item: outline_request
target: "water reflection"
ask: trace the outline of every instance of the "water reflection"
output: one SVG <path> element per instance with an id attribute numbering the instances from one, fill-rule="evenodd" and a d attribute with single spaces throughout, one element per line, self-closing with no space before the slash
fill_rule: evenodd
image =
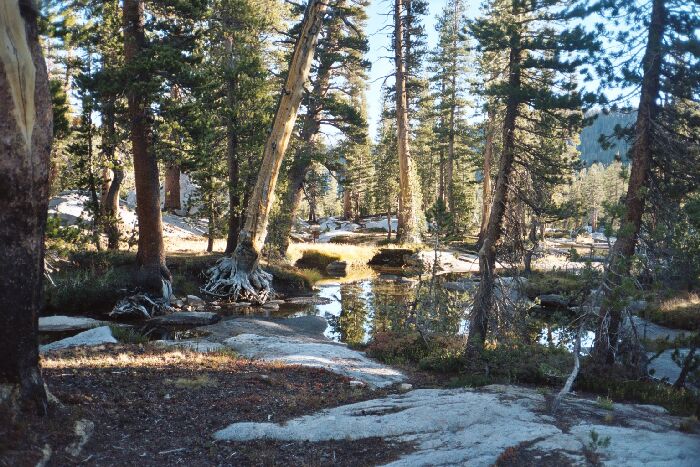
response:
<path id="1" fill-rule="evenodd" d="M 468 311 L 471 300 L 471 292 L 448 290 L 442 286 L 445 279 L 439 279 L 431 289 L 429 282 L 390 281 L 374 278 L 351 283 L 322 285 L 318 292 L 318 296 L 329 299 L 331 303 L 305 306 L 300 312 L 298 307 L 291 316 L 316 315 L 325 317 L 328 323 L 324 335 L 335 341 L 351 344 L 366 344 L 376 332 L 413 330 L 418 323 L 421 329 L 448 335 L 465 335 L 468 331 Z M 527 318 L 529 339 L 542 345 L 556 347 L 564 347 L 573 351 L 575 340 L 575 332 L 572 326 L 573 315 L 565 313 L 541 313 Z M 581 345 L 583 353 L 592 346 L 594 334 L 591 330 L 584 332 Z"/>

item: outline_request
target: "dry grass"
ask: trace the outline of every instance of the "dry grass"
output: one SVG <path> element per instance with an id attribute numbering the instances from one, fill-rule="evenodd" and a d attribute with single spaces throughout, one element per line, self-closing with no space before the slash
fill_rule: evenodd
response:
<path id="1" fill-rule="evenodd" d="M 287 253 L 287 257 L 292 264 L 296 263 L 300 258 L 306 254 L 316 254 L 330 258 L 338 258 L 333 260 L 345 261 L 350 265 L 366 265 L 372 257 L 379 253 L 376 247 L 368 245 L 354 245 L 342 243 L 319 243 L 315 244 L 301 243 L 294 243 L 289 246 Z"/>
<path id="2" fill-rule="evenodd" d="M 662 300 L 661 300 L 649 310 L 649 317 L 652 321 L 664 326 L 688 330 L 696 330 L 700 328 L 700 295 L 693 293 L 686 293 Z"/>

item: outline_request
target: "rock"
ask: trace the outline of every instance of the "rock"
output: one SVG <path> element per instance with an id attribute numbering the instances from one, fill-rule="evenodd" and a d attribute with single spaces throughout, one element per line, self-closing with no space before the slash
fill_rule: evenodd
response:
<path id="1" fill-rule="evenodd" d="M 635 314 L 639 313 L 645 310 L 648 306 L 648 304 L 646 300 L 640 299 L 642 300 L 635 300 L 631 302 L 628 306 L 628 311 L 629 309 L 630 313 Z"/>
<path id="2" fill-rule="evenodd" d="M 201 307 L 206 305 L 205 301 L 199 297 L 195 295 L 187 295 L 186 300 L 187 300 L 187 304 L 194 307 Z"/>
<path id="3" fill-rule="evenodd" d="M 38 329 L 39 333 L 63 332 L 74 331 L 82 331 L 101 326 L 104 322 L 86 317 L 75 317 L 58 315 L 56 316 L 40 317 L 39 320 Z"/>
<path id="4" fill-rule="evenodd" d="M 350 386 L 355 387 L 364 387 L 366 384 L 364 382 L 356 380 L 353 380 L 349 381 Z"/>
<path id="5" fill-rule="evenodd" d="M 273 304 L 277 304 L 280 305 L 285 303 L 285 300 L 275 299 L 271 300 L 269 300 L 265 303 Z"/>
<path id="6" fill-rule="evenodd" d="M 93 346 L 111 343 L 117 343 L 117 340 L 112 336 L 111 329 L 107 326 L 101 326 L 80 333 L 74 336 L 44 345 L 40 345 L 40 352 L 44 352 L 78 346 Z"/>
<path id="7" fill-rule="evenodd" d="M 401 385 L 400 383 L 399 390 L 402 391 L 409 391 L 413 389 L 413 385 L 408 383 L 402 383 Z"/>
<path id="8" fill-rule="evenodd" d="M 234 302 L 236 303 L 232 303 L 231 306 L 236 307 L 248 307 L 252 306 L 252 303 L 248 302 Z"/>
<path id="9" fill-rule="evenodd" d="M 159 316 L 151 319 L 146 322 L 150 325 L 175 326 L 201 326 L 213 324 L 219 321 L 221 318 L 218 314 L 211 312 L 178 312 L 167 315 Z"/>
<path id="10" fill-rule="evenodd" d="M 332 303 L 331 299 L 325 297 L 315 296 L 310 296 L 308 297 L 292 297 L 287 299 L 286 303 L 290 304 L 299 305 L 324 305 Z"/>
<path id="11" fill-rule="evenodd" d="M 326 270 L 327 274 L 333 277 L 343 277 L 347 275 L 348 263 L 344 261 L 333 261 L 326 266 Z"/>
<path id="12" fill-rule="evenodd" d="M 367 263 L 371 266 L 400 267 L 404 267 L 410 263 L 410 257 L 414 254 L 414 250 L 403 248 L 383 248 Z"/>
<path id="13" fill-rule="evenodd" d="M 387 281 L 395 281 L 399 279 L 399 276 L 391 274 L 380 274 L 378 278 L 378 280 Z"/>
<path id="14" fill-rule="evenodd" d="M 544 307 L 564 308 L 568 308 L 569 300 L 565 297 L 558 294 L 545 294 L 537 297 L 535 301 L 537 303 Z"/>
<path id="15" fill-rule="evenodd" d="M 276 303 L 267 302 L 261 307 L 265 310 L 272 311 L 277 311 L 280 309 L 280 305 Z"/>
<path id="16" fill-rule="evenodd" d="M 155 341 L 156 344 L 164 346 L 182 348 L 199 352 L 204 353 L 220 351 L 226 348 L 223 344 L 216 342 L 212 342 L 205 339 L 200 340 L 161 340 Z"/>
<path id="17" fill-rule="evenodd" d="M 615 414 L 625 420 L 622 427 L 601 423 L 606 413 L 592 401 L 567 398 L 562 403 L 564 412 L 571 416 L 571 424 L 564 429 L 557 426 L 558 419 L 548 414 L 544 397 L 533 389 L 510 386 L 488 386 L 481 389 L 422 389 L 324 410 L 313 414 L 286 421 L 282 424 L 246 422 L 235 423 L 213 434 L 216 440 L 247 441 L 264 439 L 284 441 L 322 442 L 332 440 L 361 440 L 376 437 L 389 441 L 410 442 L 414 448 L 402 454 L 391 466 L 447 465 L 491 466 L 507 448 L 523 443 L 523 449 L 532 451 L 535 456 L 543 452 L 554 453 L 569 461 L 563 464 L 586 465 L 585 451 L 591 440 L 590 434 L 593 429 L 603 438 L 610 436 L 610 445 L 597 451 L 606 465 L 643 465 L 694 466 L 700 456 L 700 436 L 677 431 L 679 420 L 643 406 L 617 404 Z"/>
<path id="18" fill-rule="evenodd" d="M 261 359 L 268 361 L 278 361 L 291 365 L 298 365 L 322 368 L 354 379 L 363 381 L 373 387 L 384 387 L 401 382 L 406 378 L 399 371 L 371 360 L 362 353 L 351 349 L 344 345 L 330 342 L 304 340 L 298 337 L 264 336 L 253 334 L 240 334 L 223 342 L 244 357 Z"/>

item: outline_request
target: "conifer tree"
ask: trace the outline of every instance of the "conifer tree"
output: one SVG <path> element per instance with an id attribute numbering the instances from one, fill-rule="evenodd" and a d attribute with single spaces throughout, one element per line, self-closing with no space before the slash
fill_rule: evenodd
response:
<path id="1" fill-rule="evenodd" d="M 395 76 L 395 94 L 397 133 L 397 147 L 399 166 L 399 185 L 398 226 L 397 237 L 400 242 L 407 243 L 420 243 L 421 229 L 417 206 L 417 195 L 418 185 L 416 181 L 415 167 L 410 150 L 410 139 L 411 135 L 409 113 L 409 102 L 407 68 L 414 63 L 415 57 L 412 53 L 412 31 L 415 26 L 415 14 L 413 0 L 394 0 L 394 54 Z"/>
<path id="2" fill-rule="evenodd" d="M 509 1 L 495 0 L 490 4 L 487 15 L 469 23 L 469 29 L 482 52 L 491 53 L 505 49 L 508 53 L 506 72 L 507 76 L 502 83 L 495 82 L 486 87 L 487 93 L 503 103 L 505 109 L 502 126 L 503 143 L 488 223 L 479 252 L 480 283 L 476 293 L 470 319 L 468 346 L 470 350 L 481 348 L 486 338 L 489 318 L 494 302 L 493 292 L 497 245 L 503 231 L 509 187 L 519 152 L 516 131 L 520 128 L 525 108 L 552 114 L 559 120 L 576 124 L 582 119 L 580 112 L 570 112 L 579 109 L 588 101 L 569 78 L 585 63 L 589 52 L 597 46 L 594 37 L 579 27 L 572 26 L 571 21 L 576 17 L 568 1 L 555 1 L 540 3 L 517 0 Z M 550 72 L 555 87 L 538 87 L 535 73 Z"/>
<path id="3" fill-rule="evenodd" d="M 612 17 L 624 17 L 631 26 L 617 37 L 624 44 L 641 43 L 644 50 L 634 49 L 628 56 L 618 57 L 623 63 L 622 73 L 613 75 L 613 80 L 619 84 L 639 85 L 639 100 L 635 125 L 627 130 L 632 143 L 629 153 L 631 163 L 624 215 L 604 278 L 603 299 L 593 353 L 599 361 L 611 364 L 616 360 L 619 335 L 625 304 L 626 288 L 637 243 L 642 227 L 645 204 L 654 186 L 661 186 L 654 182 L 659 174 L 677 175 L 679 179 L 698 180 L 698 133 L 686 130 L 698 124 L 697 96 L 700 91 L 700 72 L 696 66 L 700 55 L 697 34 L 690 33 L 700 27 L 697 5 L 675 0 L 651 0 L 640 4 L 610 0 L 600 3 Z M 645 28 L 634 28 L 641 23 Z"/>

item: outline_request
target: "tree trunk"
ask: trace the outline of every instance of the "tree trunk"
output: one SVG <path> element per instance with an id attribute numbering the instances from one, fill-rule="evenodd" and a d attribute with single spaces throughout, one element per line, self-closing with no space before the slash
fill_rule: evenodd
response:
<path id="1" fill-rule="evenodd" d="M 537 216 L 534 213 L 531 219 L 531 224 L 529 233 L 528 238 L 530 244 L 528 249 L 525 251 L 524 260 L 524 270 L 525 274 L 530 274 L 532 271 L 532 259 L 534 255 L 534 252 L 538 245 L 538 226 L 539 224 Z"/>
<path id="2" fill-rule="evenodd" d="M 408 100 L 406 86 L 404 47 L 404 25 L 402 14 L 404 7 L 404 0 L 395 0 L 394 21 L 394 49 L 396 88 L 397 141 L 399 165 L 399 186 L 400 190 L 398 219 L 397 238 L 402 243 L 420 243 L 420 232 L 415 205 L 414 190 L 416 186 L 414 178 L 414 170 L 413 163 L 410 153 L 410 132 L 408 114 Z"/>
<path id="3" fill-rule="evenodd" d="M 283 257 L 286 253 L 290 242 L 290 236 L 297 214 L 302 199 L 304 179 L 310 167 L 307 161 L 296 156 L 288 173 L 288 185 L 282 203 L 280 219 L 281 226 L 279 252 Z"/>
<path id="4" fill-rule="evenodd" d="M 509 87 L 512 91 L 507 100 L 503 126 L 503 152 L 500 160 L 493 200 L 491 205 L 489 218 L 482 245 L 479 251 L 480 283 L 474 298 L 474 302 L 471 315 L 467 347 L 470 350 L 477 350 L 483 347 L 488 329 L 488 318 L 493 305 L 493 297 L 494 277 L 496 258 L 496 245 L 501 236 L 506 205 L 508 189 L 514 158 L 515 134 L 515 126 L 520 102 L 517 92 L 521 84 L 521 60 L 520 37 L 516 35 L 511 40 L 511 48 L 509 56 Z"/>
<path id="5" fill-rule="evenodd" d="M 142 91 L 133 85 L 127 92 L 128 110 L 131 126 L 130 136 L 133 154 L 138 222 L 139 231 L 137 261 L 138 270 L 137 283 L 146 292 L 169 299 L 171 287 L 171 275 L 166 266 L 160 207 L 160 193 L 158 167 L 155 155 L 149 146 L 149 124 L 147 114 L 147 103 Z M 132 66 L 141 59 L 140 55 L 145 45 L 144 16 L 144 0 L 124 0 L 123 7 L 125 66 Z"/>
<path id="6" fill-rule="evenodd" d="M 102 114 L 103 120 L 103 134 L 102 149 L 106 160 L 112 167 L 106 169 L 111 172 L 109 183 L 105 186 L 103 185 L 102 201 L 103 221 L 105 230 L 108 240 L 108 249 L 116 251 L 119 247 L 119 223 L 120 219 L 119 210 L 119 191 L 124 178 L 124 174 L 123 165 L 119 157 L 116 153 L 116 131 L 115 100 L 113 96 L 110 96 L 105 103 Z"/>
<path id="7" fill-rule="evenodd" d="M 208 294 L 236 299 L 240 296 L 263 304 L 268 298 L 271 291 L 271 276 L 259 267 L 259 258 L 266 237 L 269 215 L 272 205 L 275 188 L 283 157 L 289 143 L 310 70 L 327 3 L 319 0 L 310 0 L 306 10 L 300 34 L 296 42 L 285 85 L 264 151 L 263 158 L 257 181 L 247 207 L 245 224 L 239 235 L 238 244 L 232 256 L 223 258 L 207 272 L 209 282 L 202 288 Z"/>
<path id="8" fill-rule="evenodd" d="M 482 196 L 482 212 L 481 223 L 478 241 L 479 249 L 481 246 L 487 230 L 491 207 L 491 168 L 493 161 L 494 132 L 495 120 L 495 112 L 489 107 L 486 130 L 486 138 L 484 152 Z"/>
<path id="9" fill-rule="evenodd" d="M 7 1 L 0 9 L 0 29 L 3 36 L 3 44 L 0 48 L 0 139 L 3 151 L 0 160 L 0 259 L 4 267 L 0 268 L 0 308 L 3 319 L 0 335 L 0 402 L 12 409 L 34 410 L 43 415 L 47 410 L 47 397 L 39 366 L 38 339 L 38 313 L 41 306 L 42 285 L 44 262 L 44 234 L 47 214 L 49 186 L 48 181 L 52 131 L 52 114 L 47 72 L 39 43 L 37 23 L 38 12 L 31 0 Z"/>
<path id="10" fill-rule="evenodd" d="M 349 221 L 352 220 L 353 216 L 352 195 L 352 191 L 351 187 L 346 185 L 343 190 L 343 215 L 345 219 Z"/>
<path id="11" fill-rule="evenodd" d="M 164 210 L 172 212 L 173 211 L 182 209 L 181 202 L 180 177 L 180 165 L 175 162 L 171 162 L 166 167 L 164 185 Z"/>
<path id="12" fill-rule="evenodd" d="M 604 298 L 602 302 L 594 345 L 593 353 L 596 358 L 609 364 L 614 363 L 623 308 L 624 297 L 619 296 L 621 283 L 624 277 L 629 275 L 631 260 L 634 254 L 642 220 L 652 158 L 653 127 L 657 114 L 657 102 L 660 90 L 660 75 L 663 56 L 663 40 L 667 14 L 664 0 L 653 0 L 647 46 L 642 64 L 644 72 L 639 107 L 636 120 L 634 141 L 630 150 L 631 160 L 630 176 L 625 204 L 626 210 L 618 234 L 617 240 L 611 251 L 609 266 L 605 272 L 603 288 Z"/>

